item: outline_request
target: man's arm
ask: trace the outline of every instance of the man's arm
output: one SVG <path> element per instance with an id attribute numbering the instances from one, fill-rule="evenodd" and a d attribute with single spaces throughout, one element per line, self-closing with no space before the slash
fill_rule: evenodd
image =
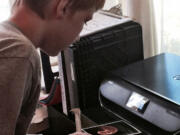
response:
<path id="1" fill-rule="evenodd" d="M 76 132 L 69 135 L 92 135 L 87 133 L 82 132 Z"/>

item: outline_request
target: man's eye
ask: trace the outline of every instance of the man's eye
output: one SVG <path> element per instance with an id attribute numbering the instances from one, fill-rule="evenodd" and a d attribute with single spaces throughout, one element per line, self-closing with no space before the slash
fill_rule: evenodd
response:
<path id="1" fill-rule="evenodd" d="M 84 21 L 84 24 L 87 25 L 87 21 Z"/>
<path id="2" fill-rule="evenodd" d="M 90 19 L 86 19 L 84 22 L 85 25 L 87 25 L 87 24 L 89 20 Z"/>
<path id="3" fill-rule="evenodd" d="M 87 25 L 87 23 L 92 19 L 90 18 L 86 18 L 84 22 L 85 25 Z"/>
<path id="4" fill-rule="evenodd" d="M 84 17 L 85 21 L 84 19 L 84 23 L 86 26 L 91 19 L 92 21 L 92 15 L 87 16 L 85 19 Z"/>

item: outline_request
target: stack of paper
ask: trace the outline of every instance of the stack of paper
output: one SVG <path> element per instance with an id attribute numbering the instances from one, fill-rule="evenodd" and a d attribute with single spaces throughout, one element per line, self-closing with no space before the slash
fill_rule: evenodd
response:
<path id="1" fill-rule="evenodd" d="M 130 18 L 126 18 L 121 16 L 119 16 L 111 13 L 100 11 L 96 13 L 95 13 L 92 20 L 87 23 L 87 25 L 84 25 L 84 27 L 81 33 L 80 32 L 80 37 L 89 35 L 90 34 L 106 29 L 111 27 L 127 22 L 132 20 Z"/>

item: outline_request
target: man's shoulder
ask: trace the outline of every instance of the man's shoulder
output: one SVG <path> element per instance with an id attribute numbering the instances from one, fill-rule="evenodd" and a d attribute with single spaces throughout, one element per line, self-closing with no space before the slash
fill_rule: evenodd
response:
<path id="1" fill-rule="evenodd" d="M 0 59 L 7 59 L 12 58 L 21 59 L 25 59 L 30 62 L 34 70 L 40 67 L 40 59 L 36 49 L 30 40 L 21 32 L 15 27 L 9 24 L 5 23 L 1 24 L 0 25 Z"/>
<path id="2" fill-rule="evenodd" d="M 34 46 L 30 40 L 24 35 L 22 33 L 12 26 L 5 24 L 1 24 L 3 25 L 0 25 L 0 57 L 11 57 L 24 58 L 37 57 L 37 52 Z"/>

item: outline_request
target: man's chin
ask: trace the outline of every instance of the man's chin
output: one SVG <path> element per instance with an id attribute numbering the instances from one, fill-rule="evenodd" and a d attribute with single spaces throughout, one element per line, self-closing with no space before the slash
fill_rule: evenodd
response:
<path id="1" fill-rule="evenodd" d="M 53 53 L 48 53 L 48 55 L 53 57 L 58 55 L 60 52 L 57 52 Z"/>

